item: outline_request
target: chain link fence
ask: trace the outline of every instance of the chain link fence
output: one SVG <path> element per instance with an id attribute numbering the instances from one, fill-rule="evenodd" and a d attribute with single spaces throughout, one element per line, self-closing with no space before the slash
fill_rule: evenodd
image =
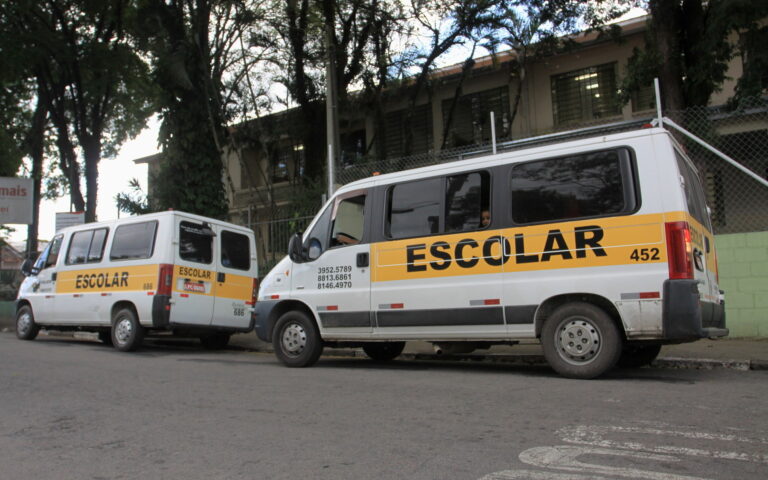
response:
<path id="1" fill-rule="evenodd" d="M 768 188 L 738 169 L 682 135 L 675 134 L 698 167 L 709 205 L 716 234 L 768 231 Z M 754 98 L 743 102 L 737 107 L 719 107 L 697 108 L 665 114 L 761 177 L 768 178 L 768 99 Z M 359 156 L 355 162 L 337 166 L 336 183 L 343 185 L 378 173 L 383 174 L 482 156 L 492 153 L 492 144 L 478 144 L 464 147 L 428 152 L 385 160 Z M 293 233 L 303 231 L 311 221 L 316 210 L 292 210 L 288 207 L 270 216 L 275 220 L 255 222 L 247 225 L 255 231 L 261 269 L 265 273 L 286 254 L 289 238 Z M 568 131 L 537 132 L 496 144 L 497 152 L 505 152 L 536 145 L 542 145 L 599 134 L 614 133 L 636 129 L 650 122 L 652 118 L 641 118 L 630 121 L 606 124 L 597 122 L 570 126 Z"/>
<path id="2" fill-rule="evenodd" d="M 700 145 L 685 137 L 681 141 L 687 152 L 698 168 L 705 191 L 715 233 L 720 234 L 768 231 L 768 189 L 753 178 Z M 768 178 L 768 99 L 753 98 L 742 102 L 738 107 L 695 108 L 678 112 L 668 112 L 671 119 L 684 122 L 684 127 L 762 178 Z"/>

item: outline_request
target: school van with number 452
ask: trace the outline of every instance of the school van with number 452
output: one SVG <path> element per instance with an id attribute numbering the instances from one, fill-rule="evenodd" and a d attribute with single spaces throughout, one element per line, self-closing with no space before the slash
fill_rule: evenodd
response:
<path id="1" fill-rule="evenodd" d="M 77 330 L 97 332 L 102 341 L 124 351 L 133 350 L 140 346 L 145 334 L 169 334 L 198 337 L 207 348 L 223 348 L 228 342 L 231 334 L 252 330 L 252 315 L 257 286 L 257 263 L 254 236 L 250 229 L 209 218 L 175 211 L 164 212 L 66 228 L 57 233 L 36 262 L 27 261 L 22 269 L 26 277 L 20 288 L 16 302 L 16 332 L 20 339 L 33 340 L 41 328 L 55 330 Z"/>
<path id="2" fill-rule="evenodd" d="M 671 135 L 661 127 L 572 140 L 368 178 L 341 187 L 304 232 L 291 238 L 288 255 L 262 280 L 256 308 L 255 330 L 260 338 L 273 343 L 277 357 L 288 366 L 301 367 L 316 363 L 324 346 L 360 347 L 375 361 L 395 359 L 409 340 L 432 341 L 438 353 L 463 353 L 498 345 L 540 340 L 547 361 L 559 374 L 576 378 L 597 377 L 618 364 L 627 367 L 646 365 L 658 355 L 661 345 L 726 335 L 723 293 L 719 290 L 714 238 L 705 196 L 695 168 Z"/>

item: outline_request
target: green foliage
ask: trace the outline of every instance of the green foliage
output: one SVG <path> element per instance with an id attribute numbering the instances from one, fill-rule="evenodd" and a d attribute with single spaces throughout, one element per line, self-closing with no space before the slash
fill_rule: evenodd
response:
<path id="1" fill-rule="evenodd" d="M 662 89 L 677 93 L 681 103 L 673 107 L 682 108 L 707 105 L 713 93 L 719 91 L 727 77 L 728 63 L 739 54 L 746 60 L 744 73 L 737 81 L 735 99 L 762 94 L 768 86 L 768 56 L 764 47 L 768 37 L 768 29 L 760 24 L 768 15 L 768 2 L 757 2 L 745 0 L 648 0 L 648 5 L 654 15 L 649 22 L 644 49 L 636 48 L 628 62 L 627 75 L 623 78 L 621 99 L 626 103 L 634 92 L 650 84 L 655 77 L 662 78 Z M 664 85 L 664 71 L 676 72 L 677 77 L 674 82 L 669 77 Z"/>
<path id="2" fill-rule="evenodd" d="M 153 212 L 158 210 L 153 209 L 147 196 L 143 191 L 137 178 L 134 178 L 129 181 L 130 190 L 125 193 L 120 193 L 116 195 L 115 200 L 119 211 L 127 213 L 131 215 L 140 215 Z"/>

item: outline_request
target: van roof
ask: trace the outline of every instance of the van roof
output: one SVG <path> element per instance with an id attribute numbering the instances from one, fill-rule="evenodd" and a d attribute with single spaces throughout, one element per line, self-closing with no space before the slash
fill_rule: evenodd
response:
<path id="1" fill-rule="evenodd" d="M 225 226 L 228 228 L 245 232 L 253 232 L 248 228 L 228 222 L 190 213 L 176 210 L 165 211 L 126 217 L 98 222 L 87 223 L 63 228 L 54 234 L 62 234 L 72 231 L 118 225 L 150 220 L 159 219 L 172 216 L 180 216 L 201 222 L 207 222 Z"/>
<path id="2" fill-rule="evenodd" d="M 577 150 L 604 143 L 626 140 L 639 137 L 649 137 L 655 135 L 663 135 L 674 141 L 668 131 L 662 128 L 654 127 L 601 135 L 595 135 L 585 138 L 530 146 L 516 146 L 512 143 L 505 151 L 495 154 L 490 153 L 480 155 L 474 154 L 472 158 L 448 162 L 369 177 L 346 184 L 338 189 L 339 193 L 372 186 L 374 183 L 378 185 L 393 183 L 404 177 L 432 176 L 459 171 L 474 167 L 484 167 L 500 163 L 512 163 L 530 160 L 531 156 L 539 155 L 544 156 L 555 156 L 564 154 L 571 150 Z"/>

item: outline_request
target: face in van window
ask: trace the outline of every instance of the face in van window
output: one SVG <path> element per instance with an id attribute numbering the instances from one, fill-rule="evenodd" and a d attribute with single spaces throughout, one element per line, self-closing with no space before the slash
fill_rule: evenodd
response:
<path id="1" fill-rule="evenodd" d="M 179 239 L 179 254 L 181 259 L 187 261 L 206 264 L 211 264 L 213 256 L 213 238 L 204 228 L 202 224 L 196 224 L 191 222 L 183 221 L 180 222 Z"/>

